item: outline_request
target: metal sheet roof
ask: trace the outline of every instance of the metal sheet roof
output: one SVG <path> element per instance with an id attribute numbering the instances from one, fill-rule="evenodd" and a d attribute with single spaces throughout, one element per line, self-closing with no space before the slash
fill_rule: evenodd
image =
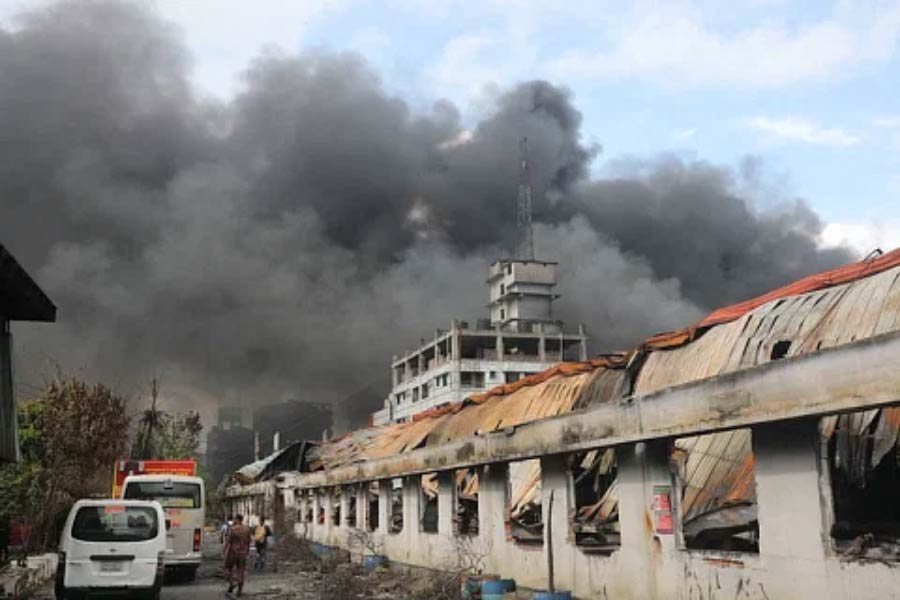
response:
<path id="1" fill-rule="evenodd" d="M 0 244 L 0 319 L 5 320 L 39 321 L 52 322 L 56 320 L 56 307 L 41 289 L 19 264 L 13 256 Z"/>

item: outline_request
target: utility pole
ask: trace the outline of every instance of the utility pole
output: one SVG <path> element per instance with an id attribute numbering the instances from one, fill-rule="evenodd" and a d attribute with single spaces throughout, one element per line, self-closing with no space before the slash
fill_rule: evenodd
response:
<path id="1" fill-rule="evenodd" d="M 158 391 L 158 379 L 154 377 L 151 382 L 151 407 L 147 415 L 146 424 L 142 453 L 144 458 L 154 458 L 153 453 L 153 433 L 158 417 L 157 409 Z"/>
<path id="2" fill-rule="evenodd" d="M 515 258 L 522 260 L 533 261 L 535 256 L 533 239 L 532 216 L 532 189 L 530 179 L 530 173 L 527 148 L 527 138 L 523 137 L 520 143 L 520 179 L 517 202 L 517 244 Z"/>

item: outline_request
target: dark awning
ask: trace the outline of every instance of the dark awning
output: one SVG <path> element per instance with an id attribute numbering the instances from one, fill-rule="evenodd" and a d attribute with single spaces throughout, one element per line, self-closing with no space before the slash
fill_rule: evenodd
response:
<path id="1" fill-rule="evenodd" d="M 6 249 L 0 243 L 0 319 L 14 321 L 32 321 L 55 322 L 57 308 L 53 303 Z"/>

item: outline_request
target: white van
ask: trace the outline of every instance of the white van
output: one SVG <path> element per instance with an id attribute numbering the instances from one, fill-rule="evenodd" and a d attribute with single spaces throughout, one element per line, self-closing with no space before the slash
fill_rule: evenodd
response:
<path id="1" fill-rule="evenodd" d="M 123 592 L 155 600 L 159 598 L 163 577 L 163 560 L 165 552 L 165 516 L 161 506 L 155 502 L 108 499 L 104 500 L 79 500 L 68 514 L 61 540 L 55 591 L 57 600 L 81 599 L 91 592 Z"/>
<path id="2" fill-rule="evenodd" d="M 165 569 L 183 571 L 190 579 L 194 578 L 202 560 L 202 544 L 205 515 L 205 496 L 204 483 L 201 477 L 155 474 L 153 475 L 134 475 L 126 477 L 122 487 L 122 498 L 127 499 L 157 501 L 162 507 L 165 513 L 167 530 L 166 537 L 167 552 L 165 558 Z"/>

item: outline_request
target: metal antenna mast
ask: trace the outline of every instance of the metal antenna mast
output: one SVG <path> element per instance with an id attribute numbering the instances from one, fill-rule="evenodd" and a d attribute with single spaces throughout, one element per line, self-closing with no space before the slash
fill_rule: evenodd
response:
<path id="1" fill-rule="evenodd" d="M 530 179 L 527 146 L 527 138 L 523 137 L 520 143 L 520 179 L 517 203 L 517 231 L 518 235 L 516 251 L 516 258 L 523 260 L 535 260 L 532 223 L 532 190 Z"/>

